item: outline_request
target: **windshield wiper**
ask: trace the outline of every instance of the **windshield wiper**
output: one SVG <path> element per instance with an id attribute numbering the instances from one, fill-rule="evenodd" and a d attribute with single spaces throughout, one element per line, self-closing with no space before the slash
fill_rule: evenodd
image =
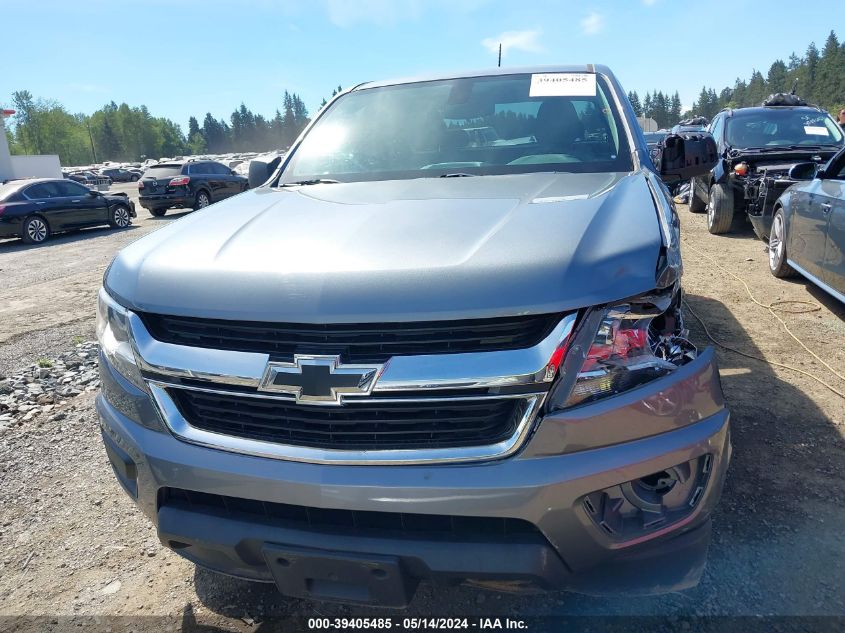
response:
<path id="1" fill-rule="evenodd" d="M 326 179 L 318 178 L 316 179 L 304 180 L 280 184 L 278 187 L 283 187 L 302 186 L 322 184 L 339 184 L 340 181 L 332 179 Z"/>
<path id="2" fill-rule="evenodd" d="M 468 177 L 473 177 L 478 175 L 476 174 L 467 173 L 461 172 L 456 173 L 452 173 L 442 174 L 439 178 L 447 178 Z"/>

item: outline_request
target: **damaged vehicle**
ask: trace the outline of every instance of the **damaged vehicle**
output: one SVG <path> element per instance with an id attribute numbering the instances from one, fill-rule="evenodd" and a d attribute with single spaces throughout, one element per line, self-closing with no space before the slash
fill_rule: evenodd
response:
<path id="1" fill-rule="evenodd" d="M 719 160 L 710 173 L 691 180 L 689 209 L 693 212 L 707 212 L 707 224 L 710 234 L 723 234 L 743 227 L 747 215 L 756 235 L 762 239 L 768 239 L 772 223 L 774 204 L 785 190 L 797 181 L 789 177 L 789 170 L 796 164 L 810 161 L 823 166 L 843 145 L 842 129 L 827 112 L 791 94 L 777 94 L 771 96 L 759 107 L 722 110 L 711 122 L 709 129 L 718 146 Z"/>
<path id="2" fill-rule="evenodd" d="M 688 341 L 682 299 L 678 216 L 662 180 L 687 180 L 715 164 L 715 143 L 709 138 L 666 137 L 656 168 L 625 92 L 607 67 L 589 65 L 496 70 L 360 84 L 328 103 L 275 168 L 260 160 L 250 162 L 250 190 L 145 236 L 119 252 L 105 274 L 98 304 L 101 388 L 97 403 L 105 449 L 118 481 L 156 528 L 162 544 L 208 570 L 275 585 L 290 597 L 395 606 L 408 605 L 421 581 L 509 588 L 560 588 L 592 594 L 669 592 L 696 585 L 705 564 L 712 521 L 731 455 L 729 423 L 713 350 L 699 351 Z"/>

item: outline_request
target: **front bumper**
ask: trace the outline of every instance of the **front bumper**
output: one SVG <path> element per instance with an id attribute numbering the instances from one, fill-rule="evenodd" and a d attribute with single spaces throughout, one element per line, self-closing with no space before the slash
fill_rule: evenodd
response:
<path id="1" fill-rule="evenodd" d="M 101 358 L 103 392 L 96 400 L 106 447 L 118 480 L 157 527 L 161 542 L 199 565 L 224 573 L 259 581 L 274 582 L 272 561 L 265 555 L 268 546 L 327 555 L 333 553 L 391 558 L 412 581 L 515 581 L 545 588 L 562 588 L 590 594 L 659 593 L 695 586 L 704 567 L 709 540 L 710 513 L 717 503 L 730 457 L 729 414 L 724 407 L 712 352 L 708 351 L 671 375 L 630 392 L 543 419 L 519 455 L 493 462 L 459 464 L 356 466 L 311 464 L 237 454 L 184 443 L 168 433 L 145 427 L 160 425 L 160 417 L 150 397 L 130 385 Z M 601 530 L 585 509 L 584 496 L 708 455 L 713 461 L 706 485 L 694 508 L 682 519 L 634 539 L 620 540 Z M 537 527 L 534 533 L 511 538 L 493 534 L 451 536 L 344 528 L 274 519 L 232 509 L 169 503 L 164 489 L 194 491 L 225 499 L 255 500 L 264 508 L 277 505 L 310 509 L 311 513 L 334 511 L 517 519 Z M 315 591 L 310 597 L 332 599 Z"/>

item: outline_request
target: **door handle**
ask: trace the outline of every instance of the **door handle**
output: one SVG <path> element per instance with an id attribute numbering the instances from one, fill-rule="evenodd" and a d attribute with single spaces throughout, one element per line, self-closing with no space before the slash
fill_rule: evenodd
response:
<path id="1" fill-rule="evenodd" d="M 43 201 L 37 201 L 36 204 L 41 205 L 47 204 Z"/>
<path id="2" fill-rule="evenodd" d="M 77 203 L 81 202 L 80 198 L 75 200 L 71 200 L 72 203 Z"/>
<path id="3" fill-rule="evenodd" d="M 824 214 L 828 214 L 831 211 L 832 205 L 831 203 L 825 203 L 821 204 L 822 211 Z"/>

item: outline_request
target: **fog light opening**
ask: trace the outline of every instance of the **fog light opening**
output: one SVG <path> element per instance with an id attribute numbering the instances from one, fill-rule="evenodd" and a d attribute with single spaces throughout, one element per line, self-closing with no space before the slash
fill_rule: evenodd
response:
<path id="1" fill-rule="evenodd" d="M 690 514 L 703 497 L 712 463 L 712 455 L 706 455 L 603 490 L 591 493 L 582 498 L 582 505 L 587 515 L 598 528 L 615 540 L 629 540 L 679 521 Z"/>

